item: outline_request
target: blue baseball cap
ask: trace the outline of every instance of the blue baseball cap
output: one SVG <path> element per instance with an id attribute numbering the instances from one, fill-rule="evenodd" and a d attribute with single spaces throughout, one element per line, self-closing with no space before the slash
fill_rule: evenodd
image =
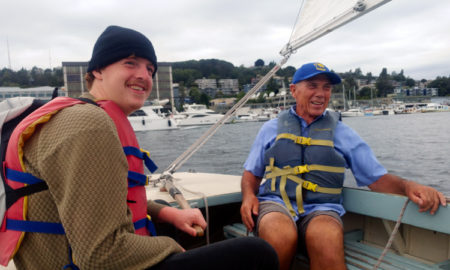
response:
<path id="1" fill-rule="evenodd" d="M 295 84 L 299 82 L 313 77 L 320 74 L 323 74 L 327 76 L 332 84 L 337 84 L 341 83 L 341 79 L 336 73 L 329 71 L 329 70 L 326 66 L 322 64 L 317 62 L 312 62 L 314 63 L 308 63 L 301 66 L 295 73 L 293 77 L 292 84 Z"/>

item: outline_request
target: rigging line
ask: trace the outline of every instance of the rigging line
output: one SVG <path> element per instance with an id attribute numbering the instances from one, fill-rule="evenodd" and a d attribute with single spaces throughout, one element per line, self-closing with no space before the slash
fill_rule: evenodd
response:
<path id="1" fill-rule="evenodd" d="M 395 226 L 385 247 L 378 260 L 373 269 L 374 270 L 378 269 L 378 268 L 383 260 L 383 259 L 390 247 L 394 239 L 394 238 L 398 231 L 399 227 L 401 223 L 402 218 L 405 212 L 407 206 L 410 200 L 407 198 L 402 208 L 398 218 Z"/>
<path id="2" fill-rule="evenodd" d="M 206 241 L 207 245 L 210 245 L 210 234 L 209 223 L 210 225 L 209 219 L 210 221 L 209 214 L 209 208 L 207 198 L 205 194 L 204 193 L 191 190 L 178 183 L 177 185 L 183 190 L 192 194 L 202 197 L 204 203 L 206 219 L 207 226 L 206 227 L 206 233 L 205 231 L 206 237 Z"/>
<path id="3" fill-rule="evenodd" d="M 344 20 L 345 23 L 346 18 L 353 14 L 355 12 L 354 7 L 351 7 L 340 14 L 332 18 L 328 21 L 323 24 L 322 25 L 315 28 L 308 33 L 303 36 L 303 37 L 292 40 L 290 38 L 289 44 L 293 43 L 295 47 L 300 47 L 305 45 L 315 40 L 339 27 L 340 25 L 336 26 L 338 27 L 328 29 L 329 27 L 339 21 Z M 293 51 L 297 49 L 297 48 L 294 49 L 291 45 L 287 48 L 291 51 Z"/>
<path id="4" fill-rule="evenodd" d="M 296 19 L 294 23 L 294 27 L 292 27 L 292 30 L 287 45 L 291 43 L 290 42 L 295 31 L 295 27 L 297 23 L 299 20 L 301 12 L 302 11 L 306 0 L 302 0 L 301 3 L 300 8 L 297 14 Z"/>
<path id="5" fill-rule="evenodd" d="M 254 87 L 240 100 L 217 122 L 210 128 L 200 137 L 183 153 L 173 162 L 168 167 L 165 171 L 170 174 L 174 173 L 178 169 L 215 133 L 228 119 L 236 113 L 237 109 L 241 108 L 255 92 L 259 90 L 287 61 L 291 54 L 287 54 L 280 62 L 280 63 L 274 66 Z"/>
<path id="6" fill-rule="evenodd" d="M 392 0 L 382 0 L 377 3 L 369 5 L 366 0 L 360 0 L 351 8 L 343 12 L 339 15 L 334 17 L 319 27 L 302 36 L 302 37 L 287 44 L 280 52 L 281 55 L 284 55 L 288 53 L 291 53 L 297 49 L 308 44 L 317 39 L 352 21 L 375 9 Z"/>

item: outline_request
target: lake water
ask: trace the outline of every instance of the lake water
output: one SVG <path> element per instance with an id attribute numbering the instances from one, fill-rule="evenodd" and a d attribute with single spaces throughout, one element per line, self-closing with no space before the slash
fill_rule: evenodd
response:
<path id="1" fill-rule="evenodd" d="M 370 145 L 379 161 L 384 165 L 389 172 L 420 183 L 435 187 L 442 191 L 446 196 L 450 196 L 450 162 L 449 158 L 450 150 L 450 112 L 438 112 L 434 113 L 426 113 L 380 116 L 355 117 L 343 118 L 343 122 L 353 128 Z M 189 159 L 178 171 L 190 171 L 241 175 L 243 171 L 242 166 L 246 159 L 251 146 L 263 122 L 248 122 L 244 123 L 229 124 L 222 126 L 212 138 Z M 211 126 L 165 131 L 150 131 L 136 133 L 142 147 L 150 151 L 152 158 L 159 167 L 158 172 L 162 172 L 200 136 Z M 355 186 L 355 182 L 349 170 L 347 170 L 345 186 Z"/>

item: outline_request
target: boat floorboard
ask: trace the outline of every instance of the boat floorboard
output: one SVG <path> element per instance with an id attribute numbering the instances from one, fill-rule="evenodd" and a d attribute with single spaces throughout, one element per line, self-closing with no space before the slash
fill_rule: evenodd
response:
<path id="1" fill-rule="evenodd" d="M 365 244 L 361 241 L 363 233 L 361 230 L 356 230 L 345 234 L 344 241 L 346 262 L 348 270 L 364 269 L 372 269 L 377 262 L 382 252 L 381 248 Z M 378 268 L 381 270 L 386 270 L 390 269 L 395 270 L 414 270 L 443 269 L 450 269 L 450 262 L 448 261 L 437 264 L 428 264 L 410 257 L 402 256 L 388 251 Z M 226 238 L 245 237 L 247 236 L 247 232 L 245 226 L 240 223 L 224 226 L 224 234 Z M 294 263 L 293 269 L 309 269 L 308 264 L 308 259 L 303 254 L 298 254 Z M 248 236 L 254 236 L 251 232 Z"/>

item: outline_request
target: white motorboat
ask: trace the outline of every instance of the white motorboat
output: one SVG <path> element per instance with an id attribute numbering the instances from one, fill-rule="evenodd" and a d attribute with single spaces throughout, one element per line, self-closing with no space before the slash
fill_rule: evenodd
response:
<path id="1" fill-rule="evenodd" d="M 342 112 L 341 111 L 341 116 L 344 117 L 354 117 L 365 116 L 364 111 L 359 108 L 354 108 L 356 109 L 350 109 L 346 111 Z"/>
<path id="2" fill-rule="evenodd" d="M 422 109 L 422 112 L 441 112 L 450 111 L 450 110 L 449 106 L 441 104 L 435 103 L 428 103 L 424 109 Z"/>
<path id="3" fill-rule="evenodd" d="M 235 123 L 244 122 L 248 122 L 259 121 L 258 116 L 257 114 L 253 113 L 247 113 L 245 114 L 241 114 L 235 115 L 234 119 L 231 121 Z"/>
<path id="4" fill-rule="evenodd" d="M 128 120 L 129 120 L 135 132 L 136 131 L 163 130 L 177 129 L 178 125 L 174 119 L 170 117 L 165 117 L 164 115 L 156 113 L 155 110 L 160 111 L 160 106 L 143 106 L 142 108 L 134 112 L 128 116 Z"/>
<path id="5" fill-rule="evenodd" d="M 177 122 L 177 125 L 181 127 L 182 126 L 209 125 L 214 124 L 220 120 L 223 116 L 222 114 L 219 114 L 208 108 L 203 104 L 197 104 L 185 104 L 183 107 L 185 111 L 174 114 L 174 118 Z"/>

